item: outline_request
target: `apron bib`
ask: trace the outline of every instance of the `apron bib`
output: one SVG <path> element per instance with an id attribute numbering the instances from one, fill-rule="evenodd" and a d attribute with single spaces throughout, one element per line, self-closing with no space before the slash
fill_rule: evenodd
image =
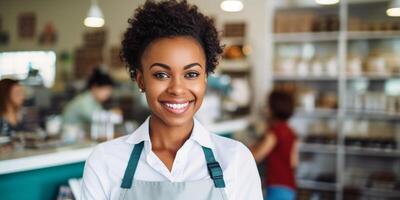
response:
<path id="1" fill-rule="evenodd" d="M 206 147 L 202 147 L 205 158 L 206 158 L 208 171 L 210 175 L 211 179 L 197 181 L 183 182 L 167 182 L 169 181 L 158 182 L 134 180 L 134 176 L 144 144 L 143 141 L 134 146 L 121 184 L 121 192 L 118 200 L 228 200 L 224 190 L 225 186 L 222 169 L 219 164 L 215 159 L 214 155 L 211 149 Z"/>

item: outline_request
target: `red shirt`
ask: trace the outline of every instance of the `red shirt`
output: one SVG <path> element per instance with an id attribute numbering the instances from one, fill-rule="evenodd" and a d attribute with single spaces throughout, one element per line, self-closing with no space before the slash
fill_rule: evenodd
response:
<path id="1" fill-rule="evenodd" d="M 287 122 L 278 122 L 271 127 L 270 132 L 276 136 L 277 141 L 275 146 L 267 158 L 266 179 L 266 186 L 277 185 L 286 186 L 295 189 L 296 187 L 295 179 L 294 170 L 291 166 L 291 154 L 294 144 L 296 137 L 293 130 L 289 126 Z"/>

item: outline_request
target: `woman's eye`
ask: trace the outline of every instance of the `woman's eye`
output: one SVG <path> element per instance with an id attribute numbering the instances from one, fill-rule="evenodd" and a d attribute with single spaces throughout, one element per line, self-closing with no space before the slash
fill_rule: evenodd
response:
<path id="1" fill-rule="evenodd" d="M 199 76 L 200 74 L 196 72 L 187 72 L 189 73 L 185 74 L 185 77 L 188 78 L 195 78 Z"/>
<path id="2" fill-rule="evenodd" d="M 160 73 L 155 73 L 153 76 L 158 79 L 164 79 L 169 78 L 168 74 L 164 72 Z"/>

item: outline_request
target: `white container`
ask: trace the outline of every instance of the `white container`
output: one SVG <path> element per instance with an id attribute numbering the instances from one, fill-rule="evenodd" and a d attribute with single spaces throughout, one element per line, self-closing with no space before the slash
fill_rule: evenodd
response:
<path id="1" fill-rule="evenodd" d="M 300 95 L 300 102 L 301 106 L 305 109 L 305 111 L 309 112 L 314 111 L 315 107 L 315 103 L 316 97 L 315 93 L 311 91 L 309 91 Z"/>
<path id="2" fill-rule="evenodd" d="M 330 57 L 327 61 L 325 65 L 325 71 L 327 76 L 331 76 L 333 77 L 338 75 L 338 62 L 336 57 Z"/>
<path id="3" fill-rule="evenodd" d="M 370 73 L 378 75 L 388 75 L 388 71 L 386 67 L 386 63 L 384 57 L 380 56 L 374 56 L 367 59 L 367 71 Z"/>
<path id="4" fill-rule="evenodd" d="M 300 60 L 297 64 L 297 75 L 300 76 L 304 77 L 309 75 L 309 63 L 305 60 Z"/>
<path id="5" fill-rule="evenodd" d="M 68 144 L 75 143 L 79 141 L 83 141 L 85 137 L 85 132 L 83 128 L 81 126 L 72 124 L 65 124 L 63 127 L 62 136 L 62 140 L 63 142 Z"/>
<path id="6" fill-rule="evenodd" d="M 285 58 L 287 59 L 282 59 L 278 65 L 278 69 L 277 70 L 279 75 L 289 76 L 294 75 L 296 70 L 295 69 L 296 63 L 294 59 L 290 58 Z"/>
<path id="7" fill-rule="evenodd" d="M 323 76 L 323 65 L 321 61 L 320 63 L 320 61 L 316 59 L 316 60 L 313 61 L 311 65 L 311 73 L 312 75 L 317 77 L 319 76 Z"/>
<path id="8" fill-rule="evenodd" d="M 359 76 L 363 75 L 362 74 L 362 62 L 361 58 L 357 57 L 353 57 L 348 60 L 347 69 L 347 71 L 348 75 Z"/>
<path id="9" fill-rule="evenodd" d="M 52 116 L 48 118 L 47 119 L 45 125 L 46 133 L 49 135 L 57 135 L 61 132 L 62 122 L 62 118 L 59 116 Z"/>

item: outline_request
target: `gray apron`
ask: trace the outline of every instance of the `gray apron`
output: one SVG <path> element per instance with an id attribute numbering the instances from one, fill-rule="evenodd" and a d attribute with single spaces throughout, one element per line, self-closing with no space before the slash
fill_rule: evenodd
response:
<path id="1" fill-rule="evenodd" d="M 206 147 L 202 147 L 207 162 L 207 166 L 211 179 L 187 182 L 158 182 L 134 180 L 134 176 L 144 144 L 143 141 L 134 146 L 121 184 L 121 192 L 118 200 L 228 200 L 224 190 L 225 186 L 222 169 L 216 160 L 211 149 Z"/>

